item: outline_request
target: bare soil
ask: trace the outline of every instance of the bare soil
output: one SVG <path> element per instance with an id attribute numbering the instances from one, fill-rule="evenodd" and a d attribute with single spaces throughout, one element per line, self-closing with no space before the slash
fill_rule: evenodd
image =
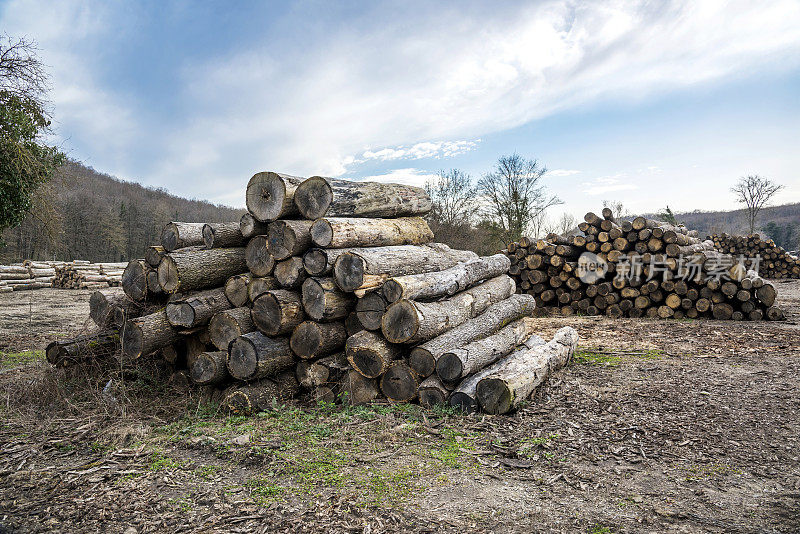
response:
<path id="1" fill-rule="evenodd" d="M 382 405 L 360 408 L 293 403 L 252 418 L 227 417 L 206 403 L 201 393 L 163 382 L 168 372 L 155 360 L 132 372 L 101 365 L 64 371 L 36 363 L 0 373 L 3 420 L 0 430 L 0 532 L 666 532 L 800 532 L 800 281 L 776 282 L 780 304 L 789 313 L 787 322 L 741 322 L 608 319 L 603 317 L 531 318 L 532 326 L 546 338 L 563 325 L 575 326 L 582 338 L 575 360 L 518 412 L 510 416 L 459 415 L 443 410 L 426 411 L 412 405 Z M 45 290 L 0 296 L 0 352 L 41 349 L 51 334 L 66 335 L 84 328 L 89 292 Z"/>

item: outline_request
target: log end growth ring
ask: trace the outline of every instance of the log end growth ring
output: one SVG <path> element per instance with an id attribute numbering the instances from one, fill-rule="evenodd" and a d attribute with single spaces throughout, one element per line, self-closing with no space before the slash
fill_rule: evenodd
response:
<path id="1" fill-rule="evenodd" d="M 159 284 L 166 293 L 173 293 L 177 291 L 179 287 L 179 275 L 177 266 L 174 260 L 170 256 L 165 256 L 161 261 L 158 268 L 158 278 Z"/>
<path id="2" fill-rule="evenodd" d="M 286 196 L 286 187 L 282 179 L 277 173 L 271 172 L 258 172 L 249 181 L 246 192 L 246 203 L 248 211 L 252 214 L 255 219 L 262 222 L 269 222 L 277 219 L 280 215 Z"/>
<path id="3" fill-rule="evenodd" d="M 416 335 L 419 327 L 419 320 L 416 309 L 412 302 L 407 300 L 401 300 L 388 307 L 381 321 L 381 330 L 387 340 L 393 343 L 402 343 L 411 339 Z"/>
<path id="4" fill-rule="evenodd" d="M 333 229 L 329 221 L 325 219 L 317 219 L 312 225 L 310 230 L 312 242 L 319 247 L 326 247 L 331 244 L 333 237 Z"/>
<path id="5" fill-rule="evenodd" d="M 252 320 L 259 330 L 267 335 L 277 335 L 281 324 L 282 315 L 280 302 L 271 293 L 265 293 L 255 299 L 251 313 Z"/>
<path id="6" fill-rule="evenodd" d="M 242 380 L 248 380 L 256 373 L 257 367 L 257 358 L 256 349 L 249 339 L 240 336 L 230 343 L 227 364 L 228 370 L 233 377 Z"/>
<path id="7" fill-rule="evenodd" d="M 508 412 L 511 408 L 512 404 L 512 395 L 510 390 L 503 380 L 496 378 L 488 378 L 480 381 L 477 386 L 476 391 L 476 397 L 481 406 L 487 413 L 494 414 L 500 414 Z"/>
<path id="8" fill-rule="evenodd" d="M 304 218 L 314 220 L 323 217 L 327 212 L 333 200 L 333 192 L 330 184 L 323 177 L 317 176 L 313 176 L 301 183 L 297 188 L 294 196 L 297 207 Z"/>
<path id="9" fill-rule="evenodd" d="M 444 381 L 450 382 L 460 379 L 463 372 L 463 363 L 454 353 L 444 353 L 438 360 L 436 363 L 436 374 Z"/>
<path id="10" fill-rule="evenodd" d="M 365 269 L 364 260 L 355 254 L 349 253 L 345 253 L 338 257 L 334 265 L 334 274 L 337 285 L 344 291 L 353 291 L 360 288 L 364 281 Z"/>

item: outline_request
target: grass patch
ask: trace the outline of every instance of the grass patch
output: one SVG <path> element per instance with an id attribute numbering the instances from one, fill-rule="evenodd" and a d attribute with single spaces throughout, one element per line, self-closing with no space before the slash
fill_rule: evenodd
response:
<path id="1" fill-rule="evenodd" d="M 158 471 L 180 467 L 180 463 L 160 451 L 151 453 L 148 468 L 152 471 Z"/>
<path id="2" fill-rule="evenodd" d="M 30 350 L 32 351 L 13 352 L 0 352 L 0 368 L 11 368 L 30 364 L 41 361 L 45 358 L 44 350 Z"/>
<path id="3" fill-rule="evenodd" d="M 659 349 L 619 350 L 606 349 L 602 347 L 589 347 L 587 348 L 578 348 L 575 352 L 573 356 L 576 362 L 587 365 L 597 365 L 613 367 L 618 365 L 622 361 L 624 357 L 649 360 L 663 358 L 665 355 L 663 351 Z"/>

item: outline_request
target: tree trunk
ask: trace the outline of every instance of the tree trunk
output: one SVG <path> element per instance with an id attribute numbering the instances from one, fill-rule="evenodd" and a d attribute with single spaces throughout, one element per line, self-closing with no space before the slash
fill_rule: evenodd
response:
<path id="1" fill-rule="evenodd" d="M 246 192 L 246 205 L 249 212 L 257 221 L 268 222 L 298 214 L 294 201 L 295 190 L 304 179 L 298 177 L 272 172 L 259 172 L 250 179 Z"/>
<path id="2" fill-rule="evenodd" d="M 303 307 L 310 318 L 316 321 L 330 321 L 344 318 L 352 311 L 355 304 L 354 297 L 343 292 L 338 288 L 332 278 L 309 278 L 302 284 L 302 297 Z"/>
<path id="3" fill-rule="evenodd" d="M 265 277 L 272 274 L 275 264 L 275 260 L 268 250 L 268 240 L 266 235 L 257 235 L 250 239 L 245 250 L 246 264 L 248 270 L 254 275 L 260 277 Z"/>
<path id="4" fill-rule="evenodd" d="M 45 355 L 48 362 L 58 367 L 68 367 L 84 361 L 110 357 L 120 349 L 120 337 L 116 331 L 105 331 L 90 335 L 80 336 L 70 339 L 51 342 L 45 349 Z"/>
<path id="5" fill-rule="evenodd" d="M 291 336 L 290 347 L 297 356 L 304 359 L 311 359 L 341 350 L 345 345 L 347 334 L 344 324 L 340 322 L 324 323 L 318 323 L 310 321 L 304 321 L 295 328 Z"/>
<path id="6" fill-rule="evenodd" d="M 391 277 L 437 271 L 447 269 L 462 261 L 478 257 L 474 252 L 453 250 L 445 245 L 434 243 L 420 246 L 409 245 L 385 247 L 365 248 L 339 255 L 334 266 L 334 274 L 337 285 L 345 291 L 353 291 L 380 287 L 385 280 Z"/>
<path id="7" fill-rule="evenodd" d="M 269 336 L 274 336 L 290 334 L 304 319 L 304 313 L 300 295 L 296 292 L 282 289 L 278 290 L 272 290 L 260 296 L 254 300 L 251 312 L 252 319 L 258 330 Z"/>
<path id="8" fill-rule="evenodd" d="M 434 236 L 426 221 L 419 217 L 405 217 L 394 219 L 350 218 L 328 218 L 315 220 L 311 229 L 311 237 L 315 245 L 324 248 L 369 247 L 400 245 L 417 245 L 427 243 L 433 240 Z"/>
<path id="9" fill-rule="evenodd" d="M 506 299 L 515 293 L 516 285 L 508 275 L 501 275 L 447 299 L 435 302 L 426 303 L 407 300 L 401 300 L 389 306 L 382 320 L 381 330 L 388 341 L 395 343 L 416 343 L 431 339 L 449 330 L 482 313 L 491 305 Z"/>
<path id="10" fill-rule="evenodd" d="M 387 399 L 397 402 L 408 402 L 416 398 L 418 389 L 420 382 L 420 376 L 407 365 L 404 361 L 400 360 L 393 363 L 382 376 L 380 380 L 380 386 L 381 390 Z"/>
<path id="11" fill-rule="evenodd" d="M 118 306 L 122 306 L 126 301 L 130 301 L 121 287 L 112 288 L 99 290 L 92 293 L 89 301 L 90 317 L 99 327 L 104 328 L 114 326 L 114 309 Z"/>
<path id="12" fill-rule="evenodd" d="M 269 337 L 259 332 L 252 332 L 234 339 L 230 344 L 227 361 L 227 367 L 229 372 L 234 378 L 247 381 L 259 379 L 275 375 L 280 372 L 293 367 L 295 363 L 295 358 L 289 347 L 289 339 L 284 337 L 278 338 Z"/>
<path id="13" fill-rule="evenodd" d="M 247 243 L 248 239 L 243 236 L 240 227 L 240 223 L 234 222 L 216 223 L 205 224 L 202 229 L 204 244 L 207 249 L 229 247 L 244 247 Z"/>
<path id="14" fill-rule="evenodd" d="M 303 182 L 298 188 L 294 197 L 296 205 L 304 218 L 314 220 L 327 215 L 334 217 L 395 217 L 427 214 L 431 209 L 431 202 L 426 192 L 422 188 L 398 184 L 389 184 L 373 182 L 356 182 L 315 176 Z"/>
<path id="15" fill-rule="evenodd" d="M 294 373 L 288 371 L 278 375 L 272 379 L 265 379 L 258 382 L 242 386 L 234 386 L 227 391 L 223 405 L 230 412 L 242 415 L 250 415 L 267 409 L 278 403 L 291 399 L 299 393 L 299 385 Z"/>
<path id="16" fill-rule="evenodd" d="M 181 336 L 175 328 L 168 321 L 165 309 L 161 309 L 149 315 L 129 320 L 123 325 L 121 333 L 123 354 L 130 359 L 136 359 L 144 355 L 150 354 L 177 341 Z"/>
<path id="17" fill-rule="evenodd" d="M 221 312 L 216 314 L 211 320 L 208 327 L 209 335 L 211 342 L 217 349 L 227 351 L 231 341 L 240 336 L 255 331 L 256 327 L 252 320 L 250 308 L 244 307 L 240 307 Z"/>
<path id="18" fill-rule="evenodd" d="M 524 320 L 520 319 L 509 324 L 493 334 L 444 353 L 436 362 L 436 373 L 443 380 L 449 382 L 455 382 L 484 368 L 510 353 L 529 336 Z"/>
<path id="19" fill-rule="evenodd" d="M 253 277 L 250 273 L 245 273 L 230 277 L 226 282 L 224 288 L 225 295 L 233 307 L 243 307 L 249 303 L 248 290 L 248 285 Z"/>
<path id="20" fill-rule="evenodd" d="M 306 270 L 303 265 L 303 261 L 301 257 L 295 256 L 282 261 L 277 262 L 273 274 L 279 285 L 284 288 L 299 288 L 305 280 L 307 276 Z"/>
<path id="21" fill-rule="evenodd" d="M 558 331 L 551 341 L 545 345 L 530 349 L 508 360 L 502 367 L 479 381 L 476 390 L 477 399 L 482 409 L 491 414 L 503 414 L 513 409 L 526 399 L 554 372 L 568 363 L 577 345 L 578 335 L 576 331 L 568 326 Z"/>
<path id="22" fill-rule="evenodd" d="M 227 355 L 227 351 L 218 351 L 214 352 L 203 352 L 195 359 L 190 371 L 192 381 L 198 385 L 214 385 L 221 384 L 228 380 L 230 376 L 227 370 L 226 361 Z"/>
<path id="23" fill-rule="evenodd" d="M 279 220 L 269 224 L 267 236 L 268 240 L 268 250 L 276 260 L 283 260 L 293 256 L 299 256 L 306 252 L 311 244 L 311 234 L 310 232 L 313 221 L 301 220 Z"/>
<path id="24" fill-rule="evenodd" d="M 435 338 L 428 341 L 412 349 L 409 359 L 409 364 L 422 376 L 430 376 L 435 370 L 437 361 L 443 353 L 462 346 L 493 333 L 506 324 L 532 314 L 536 306 L 534 297 L 526 294 L 516 294 L 489 307 L 484 313 Z"/>
<path id="25" fill-rule="evenodd" d="M 380 394 L 377 380 L 365 377 L 353 369 L 347 371 L 339 384 L 340 395 L 342 399 L 343 403 L 355 406 L 365 404 L 370 402 L 377 398 Z"/>
<path id="26" fill-rule="evenodd" d="M 229 277 L 246 271 L 245 249 L 241 247 L 193 251 L 186 253 L 177 252 L 166 255 L 162 260 L 158 270 L 160 285 L 165 292 L 171 293 L 222 286 Z"/>
<path id="27" fill-rule="evenodd" d="M 253 304 L 258 297 L 271 290 L 280 289 L 280 286 L 276 278 L 269 276 L 265 277 L 252 277 L 248 285 L 247 289 L 248 299 Z"/>
<path id="28" fill-rule="evenodd" d="M 420 405 L 427 408 L 431 408 L 437 405 L 446 403 L 450 393 L 438 377 L 434 375 L 432 375 L 420 383 L 418 390 L 419 401 Z"/>
<path id="29" fill-rule="evenodd" d="M 355 306 L 355 311 L 358 317 L 360 323 L 366 330 L 379 330 L 381 326 L 381 320 L 388 306 L 387 302 L 380 291 L 373 291 L 358 299 Z"/>
<path id="30" fill-rule="evenodd" d="M 364 330 L 348 338 L 345 347 L 345 351 L 349 364 L 359 373 L 368 378 L 375 378 L 383 375 L 394 362 L 402 356 L 400 347 L 390 344 L 381 335 Z"/>
<path id="31" fill-rule="evenodd" d="M 181 248 L 195 246 L 204 246 L 203 229 L 204 223 L 169 222 L 163 229 L 161 236 L 161 245 L 167 252 L 171 252 Z"/>
<path id="32" fill-rule="evenodd" d="M 390 279 L 384 284 L 382 289 L 384 297 L 390 303 L 403 299 L 411 300 L 418 299 L 431 299 L 446 296 L 451 296 L 468 288 L 477 282 L 507 273 L 510 266 L 510 261 L 503 253 L 491 256 L 472 259 L 463 263 L 459 263 L 448 269 L 441 271 L 395 277 Z"/>
<path id="33" fill-rule="evenodd" d="M 166 307 L 166 314 L 171 324 L 176 327 L 193 328 L 207 324 L 215 314 L 234 307 L 225 295 L 224 287 L 205 291 L 187 298 L 168 303 Z"/>
<path id="34" fill-rule="evenodd" d="M 249 212 L 242 215 L 239 224 L 240 233 L 247 239 L 249 239 L 257 235 L 266 235 L 267 233 L 269 223 L 257 221 Z"/>

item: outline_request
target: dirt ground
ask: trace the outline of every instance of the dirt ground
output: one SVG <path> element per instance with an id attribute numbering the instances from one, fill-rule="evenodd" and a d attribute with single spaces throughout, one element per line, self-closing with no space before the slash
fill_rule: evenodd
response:
<path id="1" fill-rule="evenodd" d="M 583 317 L 530 319 L 538 332 L 547 338 L 563 325 L 575 326 L 581 337 L 574 363 L 556 375 L 537 397 L 512 416 L 459 415 L 447 410 L 426 411 L 411 405 L 382 405 L 354 408 L 297 401 L 249 419 L 218 414 L 199 394 L 163 382 L 167 372 L 158 361 L 146 362 L 135 371 L 99 366 L 64 371 L 36 362 L 0 370 L 0 398 L 3 414 L 0 437 L 0 532 L 481 532 L 800 532 L 800 281 L 775 282 L 787 322 L 662 321 Z M 88 292 L 46 290 L 0 296 L 0 353 L 42 349 L 48 339 L 82 329 L 88 310 Z"/>

